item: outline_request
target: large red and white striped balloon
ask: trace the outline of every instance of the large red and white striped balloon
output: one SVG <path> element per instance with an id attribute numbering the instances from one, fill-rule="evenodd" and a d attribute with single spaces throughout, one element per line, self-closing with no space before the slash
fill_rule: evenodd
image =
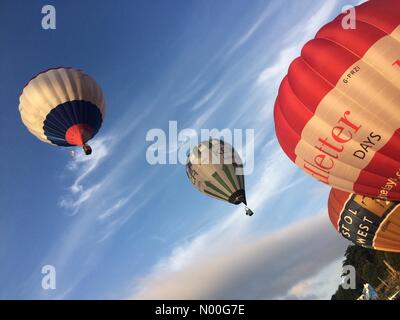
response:
<path id="1" fill-rule="evenodd" d="M 314 39 L 308 42 L 302 50 L 301 55 L 291 63 L 287 75 L 282 81 L 274 109 L 275 127 L 278 140 L 286 154 L 302 169 L 315 178 L 336 188 L 350 192 L 383 199 L 400 200 L 400 0 L 371 0 L 356 7 L 356 29 L 345 29 L 342 23 L 345 13 L 339 16 L 320 30 Z"/>

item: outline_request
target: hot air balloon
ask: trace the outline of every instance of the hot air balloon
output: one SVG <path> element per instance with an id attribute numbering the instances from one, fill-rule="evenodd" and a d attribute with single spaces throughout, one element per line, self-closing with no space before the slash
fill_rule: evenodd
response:
<path id="1" fill-rule="evenodd" d="M 186 172 L 190 181 L 200 192 L 217 199 L 229 202 L 236 205 L 244 203 L 246 215 L 253 216 L 253 212 L 247 207 L 243 170 L 243 166 L 240 157 L 231 145 L 221 140 L 211 139 L 198 144 L 188 156 L 186 167 Z"/>
<path id="2" fill-rule="evenodd" d="M 22 121 L 29 131 L 35 136 L 42 141 L 51 144 L 64 147 L 75 146 L 81 146 L 87 155 L 91 153 L 91 149 L 87 142 L 96 135 L 100 128 L 105 114 L 105 103 L 102 91 L 95 81 L 89 76 L 80 70 L 72 68 L 61 68 L 48 69 L 32 78 L 24 88 L 20 97 L 20 102 L 19 109 Z"/>
<path id="3" fill-rule="evenodd" d="M 371 0 L 355 7 L 356 29 L 346 29 L 343 20 L 348 18 L 344 13 L 320 29 L 314 39 L 308 42 L 302 49 L 301 56 L 294 60 L 280 86 L 274 109 L 275 130 L 280 145 L 289 158 L 307 173 L 322 182 L 342 190 L 384 200 L 400 200 L 400 20 L 400 0 Z"/>
<path id="4" fill-rule="evenodd" d="M 331 189 L 328 202 L 328 211 L 332 223 L 336 229 L 341 235 L 355 244 L 368 248 L 379 250 L 395 252 L 400 252 L 400 202 L 395 202 L 353 194 L 335 189 Z"/>

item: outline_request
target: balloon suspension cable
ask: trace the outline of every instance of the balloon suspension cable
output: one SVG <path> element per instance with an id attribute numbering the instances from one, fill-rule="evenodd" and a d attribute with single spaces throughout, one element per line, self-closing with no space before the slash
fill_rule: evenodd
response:
<path id="1" fill-rule="evenodd" d="M 84 143 L 82 147 L 84 151 L 84 152 L 86 155 L 90 155 L 92 153 L 92 149 L 89 145 L 85 144 Z"/>
<path id="2" fill-rule="evenodd" d="M 246 205 L 245 206 L 245 211 L 246 215 L 251 216 L 255 213 Z"/>

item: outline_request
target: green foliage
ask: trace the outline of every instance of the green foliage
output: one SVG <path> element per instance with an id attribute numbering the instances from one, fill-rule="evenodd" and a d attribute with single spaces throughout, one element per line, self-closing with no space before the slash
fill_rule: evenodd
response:
<path id="1" fill-rule="evenodd" d="M 395 270 L 400 270 L 400 253 L 392 253 L 367 249 L 359 246 L 351 245 L 346 250 L 343 265 L 352 265 L 356 270 L 356 290 L 349 289 L 345 290 L 340 284 L 335 294 L 332 296 L 332 300 L 356 300 L 362 293 L 364 283 L 368 283 L 375 287 L 377 287 L 381 283 L 378 278 L 385 280 L 388 275 L 388 270 L 384 263 L 385 259 Z"/>

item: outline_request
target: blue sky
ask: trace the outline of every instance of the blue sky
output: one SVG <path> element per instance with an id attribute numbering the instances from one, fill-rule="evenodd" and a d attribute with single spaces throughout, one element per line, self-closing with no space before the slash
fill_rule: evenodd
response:
<path id="1" fill-rule="evenodd" d="M 0 68 L 2 72 L 0 83 L 0 168 L 0 299 L 47 299 L 214 298 L 306 298 L 325 299 L 331 296 L 339 282 L 341 257 L 347 244 L 334 231 L 327 216 L 326 203 L 329 189 L 301 173 L 282 152 L 274 136 L 272 112 L 278 86 L 290 63 L 299 53 L 302 46 L 321 26 L 335 17 L 344 5 L 353 5 L 360 1 L 277 0 L 193 1 L 52 1 L 57 13 L 57 30 L 41 29 L 41 9 L 48 1 L 19 1 L 0 2 Z M 255 129 L 255 171 L 246 178 L 248 202 L 256 214 L 250 218 L 244 215 L 242 209 L 204 196 L 192 187 L 187 179 L 183 165 L 149 165 L 146 160 L 146 150 L 151 144 L 144 139 L 151 128 L 168 129 L 168 121 L 178 121 L 178 128 Z M 88 158 L 79 153 L 72 158 L 68 150 L 47 145 L 30 135 L 21 122 L 18 111 L 18 96 L 26 82 L 39 71 L 55 66 L 71 66 L 83 69 L 100 83 L 106 98 L 107 115 L 101 130 L 92 143 L 94 154 Z M 41 268 L 47 264 L 54 265 L 57 272 L 57 290 L 43 290 Z"/>

